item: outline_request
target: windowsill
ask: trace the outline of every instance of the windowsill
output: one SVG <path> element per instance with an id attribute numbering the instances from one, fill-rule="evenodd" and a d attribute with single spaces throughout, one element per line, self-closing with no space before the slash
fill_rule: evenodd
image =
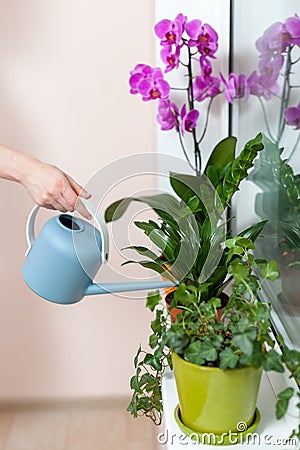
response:
<path id="1" fill-rule="evenodd" d="M 273 447 L 284 450 L 296 449 L 299 448 L 295 440 L 288 440 L 289 436 L 293 429 L 298 428 L 299 420 L 299 412 L 294 403 L 289 410 L 286 416 L 280 420 L 276 420 L 275 413 L 276 395 L 288 385 L 295 385 L 294 381 L 289 379 L 287 374 L 271 373 L 263 373 L 262 381 L 258 398 L 257 405 L 261 415 L 261 421 L 255 433 L 260 436 L 252 443 L 248 443 L 223 446 L 228 449 L 236 450 L 248 448 L 269 449 Z M 164 425 L 165 429 L 163 433 L 160 437 L 160 444 L 165 443 L 167 449 L 174 450 L 193 449 L 197 448 L 201 449 L 216 449 L 221 447 L 210 445 L 204 445 L 191 440 L 185 436 L 176 423 L 174 417 L 174 411 L 178 403 L 178 399 L 173 371 L 169 371 L 164 377 L 162 385 L 162 390 L 164 409 Z"/>

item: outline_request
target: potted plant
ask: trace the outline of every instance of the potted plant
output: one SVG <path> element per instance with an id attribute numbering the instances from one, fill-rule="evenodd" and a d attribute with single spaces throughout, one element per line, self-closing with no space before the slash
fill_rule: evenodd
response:
<path id="1" fill-rule="evenodd" d="M 250 251 L 254 248 L 253 242 L 243 237 L 237 236 L 225 242 L 226 267 L 229 276 L 233 278 L 232 294 L 220 320 L 215 310 L 220 303 L 220 298 L 212 298 L 207 302 L 201 302 L 201 290 L 195 291 L 189 298 L 189 303 L 172 326 L 166 329 L 162 338 L 165 344 L 172 352 L 172 358 L 180 405 L 176 410 L 176 420 L 185 432 L 196 433 L 212 433 L 217 436 L 221 443 L 227 443 L 225 436 L 229 431 L 240 432 L 239 423 L 245 422 L 248 432 L 253 431 L 259 420 L 259 412 L 255 409 L 262 369 L 283 372 L 283 365 L 280 361 L 280 355 L 273 349 L 274 345 L 269 335 L 269 306 L 261 303 L 256 299 L 264 279 L 274 280 L 277 276 L 276 262 L 256 261 Z M 260 280 L 256 275 L 261 275 Z"/>
<path id="2" fill-rule="evenodd" d="M 218 444 L 230 444 L 230 433 L 236 433 L 242 441 L 244 434 L 253 432 L 261 419 L 256 404 L 262 370 L 284 372 L 285 365 L 300 385 L 300 353 L 290 349 L 281 341 L 283 353 L 274 350 L 274 342 L 269 333 L 271 308 L 269 304 L 263 304 L 257 299 L 264 280 L 275 280 L 278 274 L 276 262 L 253 258 L 254 242 L 240 235 L 226 240 L 224 252 L 228 277 L 233 279 L 232 293 L 220 318 L 216 309 L 221 305 L 221 297 L 212 297 L 207 301 L 201 297 L 208 287 L 204 285 L 187 285 L 180 283 L 176 291 L 171 309 L 180 301 L 181 312 L 177 317 L 176 321 L 170 324 L 169 313 L 161 304 L 161 296 L 158 291 L 149 293 L 147 300 L 147 307 L 156 314 L 151 324 L 152 333 L 149 338 L 149 345 L 152 350 L 144 352 L 140 346 L 134 361 L 136 372 L 130 383 L 133 393 L 128 409 L 134 417 L 143 414 L 152 418 L 156 424 L 160 423 L 163 405 L 160 391 L 163 374 L 167 368 L 173 368 L 180 402 L 175 411 L 175 419 L 183 432 L 205 443 Z M 281 418 L 287 410 L 289 400 L 295 393 L 293 387 L 288 387 L 279 396 L 276 412 L 277 417 Z M 294 431 L 293 436 L 300 437 L 300 429 Z M 246 424 L 244 429 L 239 429 L 239 423 Z"/>
<path id="3" fill-rule="evenodd" d="M 175 195 L 168 194 L 122 199 L 115 202 L 106 209 L 105 218 L 107 222 L 120 218 L 125 212 L 132 201 L 143 202 L 151 206 L 158 216 L 157 221 L 135 222 L 135 225 L 147 235 L 150 241 L 158 247 L 158 254 L 144 246 L 132 246 L 128 248 L 145 257 L 139 261 L 127 260 L 124 264 L 135 262 L 160 274 L 164 277 L 177 283 L 169 311 L 171 315 L 174 309 L 181 311 L 190 304 L 196 293 L 203 304 L 215 298 L 221 299 L 217 309 L 221 306 L 224 290 L 232 278 L 228 277 L 227 253 L 223 247 L 224 242 L 231 234 L 225 229 L 226 221 L 221 220 L 227 205 L 247 173 L 259 151 L 263 148 L 260 134 L 246 144 L 238 157 L 233 158 L 236 142 L 236 138 L 228 138 L 217 144 L 206 167 L 203 175 L 170 174 L 170 183 Z M 136 373 L 131 382 L 131 386 L 135 391 L 129 410 L 135 415 L 142 411 L 146 415 L 151 417 L 155 423 L 160 423 L 162 410 L 161 381 L 165 367 L 172 366 L 170 352 L 165 353 L 165 345 L 158 335 L 167 329 L 168 319 L 160 308 L 151 326 L 154 333 L 148 342 L 154 350 L 152 354 L 139 349 L 135 359 Z M 254 242 L 261 232 L 266 222 L 264 221 L 242 231 L 239 238 Z M 147 304 L 151 309 L 159 297 L 158 293 L 149 295 Z M 142 390 L 147 392 L 147 396 L 138 394 Z M 210 166 L 210 161 L 214 161 L 214 166 Z M 151 370 L 156 370 L 155 374 L 150 374 Z"/>
<path id="4" fill-rule="evenodd" d="M 169 310 L 162 304 L 159 292 L 149 293 L 146 304 L 156 315 L 151 324 L 152 333 L 149 339 L 150 350 L 144 351 L 140 346 L 134 361 L 136 372 L 130 382 L 133 394 L 128 410 L 136 417 L 141 414 L 148 416 L 156 423 L 160 423 L 162 411 L 161 382 L 165 369 L 173 367 L 186 356 L 191 359 L 186 363 L 229 372 L 235 370 L 243 372 L 250 366 L 250 376 L 259 382 L 261 369 L 283 371 L 285 361 L 275 350 L 268 334 L 270 307 L 259 302 L 257 298 L 261 283 L 255 271 L 259 270 L 263 279 L 274 279 L 277 275 L 276 263 L 255 259 L 252 253 L 255 241 L 265 225 L 266 221 L 258 223 L 232 238 L 226 228 L 227 222 L 226 212 L 232 197 L 248 174 L 258 153 L 263 149 L 261 133 L 248 142 L 237 157 L 235 150 L 236 137 L 228 137 L 218 143 L 209 156 L 207 164 L 203 167 L 200 148 L 203 144 L 213 100 L 216 96 L 224 94 L 230 103 L 235 98 L 245 97 L 250 88 L 259 95 L 257 88 L 263 79 L 230 74 L 227 81 L 222 74 L 218 77 L 212 75 L 212 63 L 218 48 L 218 36 L 211 26 L 198 20 L 189 21 L 181 13 L 173 20 L 163 20 L 156 25 L 155 32 L 161 41 L 162 49 L 161 56 L 167 72 L 182 67 L 186 70 L 185 85 L 178 89 L 187 95 L 184 105 L 177 105 L 170 95 L 173 90 L 165 79 L 161 69 L 139 63 L 130 74 L 130 87 L 132 94 L 140 94 L 144 101 L 158 101 L 158 120 L 163 130 L 176 130 L 185 156 L 194 171 L 194 175 L 170 173 L 170 184 L 174 194 L 158 194 L 154 196 L 123 198 L 109 206 L 105 214 L 106 222 L 116 220 L 123 215 L 132 201 L 144 202 L 154 210 L 159 219 L 135 223 L 158 249 L 158 253 L 144 246 L 129 247 L 144 258 L 139 261 L 127 260 L 125 264 L 134 262 L 153 270 L 177 283 Z M 243 413 L 247 424 L 255 426 L 258 420 L 258 414 L 255 408 L 257 385 L 249 388 L 253 395 L 247 413 Z M 221 295 L 230 281 L 234 281 L 233 289 L 226 307 L 220 316 L 217 311 L 221 304 Z M 185 407 L 180 406 L 176 417 L 183 428 L 188 421 L 192 431 L 195 426 L 185 415 Z M 208 102 L 203 128 L 199 131 L 199 115 L 197 104 Z M 190 136 L 194 153 L 194 163 L 192 163 L 185 145 Z M 175 307 L 181 311 L 171 325 L 169 315 Z M 220 430 L 228 429 L 228 424 L 215 430 L 218 437 Z M 283 401 L 285 407 L 290 390 Z"/>

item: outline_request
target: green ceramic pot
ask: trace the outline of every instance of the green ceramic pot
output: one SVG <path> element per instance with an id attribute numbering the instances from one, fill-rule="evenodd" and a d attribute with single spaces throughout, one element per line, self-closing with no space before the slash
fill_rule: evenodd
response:
<path id="1" fill-rule="evenodd" d="M 197 431 L 217 434 L 240 431 L 240 424 L 244 422 L 247 426 L 251 426 L 255 416 L 256 404 L 262 373 L 262 369 L 256 369 L 249 367 L 238 369 L 221 369 L 197 365 L 186 361 L 174 352 L 172 357 L 177 388 L 179 398 L 180 412 L 181 417 L 184 424 L 191 429 Z"/>

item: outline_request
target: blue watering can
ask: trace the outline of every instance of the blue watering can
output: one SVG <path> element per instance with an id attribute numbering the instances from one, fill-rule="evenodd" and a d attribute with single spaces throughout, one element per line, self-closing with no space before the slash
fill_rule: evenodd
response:
<path id="1" fill-rule="evenodd" d="M 97 284 L 92 281 L 102 264 L 108 262 L 108 250 L 109 242 L 106 224 L 101 216 L 94 211 L 90 204 L 85 204 L 94 218 L 97 228 L 87 221 L 68 214 L 61 214 L 53 217 L 44 224 L 36 239 L 34 229 L 36 216 L 39 210 L 39 206 L 34 207 L 28 217 L 26 228 L 26 233 L 28 248 L 22 271 L 23 278 L 32 291 L 45 299 L 58 304 L 71 304 L 80 301 L 84 296 L 89 295 L 167 288 L 175 285 L 171 282 L 162 281 L 152 282 L 130 282 Z"/>

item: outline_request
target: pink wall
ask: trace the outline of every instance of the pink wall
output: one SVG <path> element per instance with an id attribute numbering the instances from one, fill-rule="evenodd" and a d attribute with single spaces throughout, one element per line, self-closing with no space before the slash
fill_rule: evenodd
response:
<path id="1" fill-rule="evenodd" d="M 128 73 L 131 67 L 142 60 L 154 63 L 154 40 L 151 33 L 154 20 L 153 2 L 149 0 L 140 1 L 104 2 L 97 0 L 11 0 L 2 6 L 0 18 L 0 142 L 20 149 L 61 167 L 84 185 L 96 170 L 121 157 L 132 154 L 155 151 L 155 135 L 154 112 L 152 105 L 145 105 L 128 93 Z M 21 277 L 21 270 L 26 246 L 24 229 L 28 212 L 33 204 L 22 187 L 10 182 L 0 181 L 0 195 L 2 206 L 0 226 L 1 269 L 0 328 L 0 399 L 18 398 L 116 395 L 129 394 L 128 380 L 132 374 L 132 359 L 139 343 L 146 340 L 150 316 L 145 309 L 143 299 L 135 300 L 109 295 L 88 298 L 76 305 L 64 307 L 41 300 L 27 289 Z M 142 181 L 138 177 L 131 180 L 130 190 L 153 184 L 151 176 Z M 119 271 L 120 255 L 112 248 L 111 261 Z M 112 193 L 111 197 L 126 193 L 122 185 Z M 127 269 L 126 276 L 141 274 L 133 269 Z M 48 215 L 42 212 L 41 221 Z"/>

